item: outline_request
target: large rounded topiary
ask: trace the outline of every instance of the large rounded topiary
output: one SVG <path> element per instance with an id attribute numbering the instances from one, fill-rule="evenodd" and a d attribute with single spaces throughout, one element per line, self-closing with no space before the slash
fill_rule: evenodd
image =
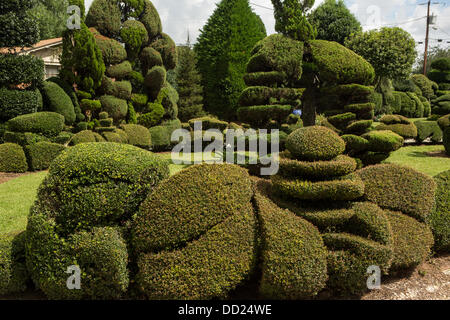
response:
<path id="1" fill-rule="evenodd" d="M 435 243 L 435 250 L 441 252 L 448 252 L 450 249 L 450 171 L 446 171 L 441 173 L 434 178 L 437 184 L 436 199 L 436 205 L 435 209 L 429 218 L 430 224 L 434 235 Z"/>
<path id="2" fill-rule="evenodd" d="M 145 149 L 149 149 L 152 144 L 152 137 L 149 130 L 145 127 L 140 125 L 130 124 L 124 124 L 126 125 L 121 125 L 120 127 L 124 132 L 126 134 L 128 143 L 135 146 Z"/>
<path id="3" fill-rule="evenodd" d="M 45 109 L 54 112 L 58 113 L 64 116 L 66 124 L 70 125 L 74 123 L 76 119 L 75 109 L 71 99 L 65 92 L 63 89 L 53 82 L 44 82 L 42 88 L 42 92 L 44 100 L 44 105 Z"/>
<path id="4" fill-rule="evenodd" d="M 0 172 L 12 172 L 19 173 L 26 172 L 28 168 L 27 162 L 23 148 L 19 145 L 11 143 L 6 143 L 4 144 L 0 144 Z"/>
<path id="5" fill-rule="evenodd" d="M 91 5 L 85 21 L 87 26 L 96 28 L 100 33 L 108 37 L 115 38 L 119 36 L 121 25 L 121 13 L 120 9 L 115 1 L 107 0 L 95 0 Z"/>
<path id="6" fill-rule="evenodd" d="M 17 234 L 0 235 L 0 295 L 15 293 L 24 291 L 26 288 L 26 283 L 28 279 L 28 274 L 23 256 L 25 240 L 25 233 L 23 232 Z"/>
<path id="7" fill-rule="evenodd" d="M 9 131 L 25 133 L 27 132 L 39 134 L 50 137 L 58 135 L 63 129 L 65 120 L 63 116 L 57 113 L 53 112 L 37 112 L 39 113 L 28 114 L 16 117 L 12 119 L 7 122 L 7 127 Z"/>
<path id="8" fill-rule="evenodd" d="M 134 248 L 138 257 L 138 265 L 137 284 L 143 294 L 152 299 L 203 299 L 217 297 L 222 297 L 248 277 L 254 266 L 255 242 L 254 234 L 256 221 L 251 203 L 253 193 L 252 186 L 248 173 L 242 168 L 232 165 L 209 165 L 205 164 L 189 168 L 166 180 L 152 192 L 142 205 L 134 221 L 132 230 Z"/>
<path id="9" fill-rule="evenodd" d="M 286 142 L 286 147 L 295 158 L 309 161 L 330 160 L 341 154 L 345 151 L 345 142 L 335 133 L 327 128 L 314 126 L 316 127 L 309 127 L 301 128 L 293 132 L 288 138 Z"/>
<path id="10" fill-rule="evenodd" d="M 29 165 L 31 171 L 43 170 L 48 169 L 51 163 L 66 147 L 63 145 L 56 143 L 44 141 L 29 145 L 25 147 L 25 151 Z"/>
<path id="11" fill-rule="evenodd" d="M 169 174 L 168 162 L 151 153 L 129 145 L 110 143 L 86 143 L 67 149 L 52 163 L 47 176 L 38 191 L 38 198 L 31 210 L 26 233 L 26 247 L 27 265 L 34 283 L 50 298 L 119 298 L 128 288 L 128 253 L 123 231 L 126 224 L 150 191 Z M 74 264 L 82 270 L 81 290 L 69 290 L 66 285 L 67 277 L 66 269 Z"/>

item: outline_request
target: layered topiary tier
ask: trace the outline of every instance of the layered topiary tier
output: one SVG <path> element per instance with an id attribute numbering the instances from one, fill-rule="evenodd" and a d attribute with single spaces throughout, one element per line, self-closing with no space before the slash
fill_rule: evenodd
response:
<path id="1" fill-rule="evenodd" d="M 414 139 L 418 136 L 417 128 L 413 122 L 407 118 L 403 116 L 399 115 L 384 115 L 380 120 L 381 124 L 375 128 L 378 130 L 389 130 L 394 132 L 406 139 Z"/>
<path id="2" fill-rule="evenodd" d="M 436 91 L 437 98 L 432 100 L 432 108 L 433 114 L 441 115 L 445 115 L 450 113 L 450 58 L 441 58 L 433 61 L 431 65 L 431 71 L 429 71 L 428 76 L 432 81 L 436 82 L 439 86 L 439 90 Z"/>

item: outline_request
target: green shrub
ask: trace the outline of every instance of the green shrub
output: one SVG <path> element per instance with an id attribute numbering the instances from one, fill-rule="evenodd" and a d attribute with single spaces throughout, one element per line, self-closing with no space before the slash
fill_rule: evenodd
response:
<path id="1" fill-rule="evenodd" d="M 43 83 L 42 90 L 45 108 L 50 111 L 58 113 L 64 116 L 66 125 L 70 125 L 75 122 L 76 118 L 75 110 L 72 101 L 62 88 L 55 83 L 47 81 Z"/>
<path id="2" fill-rule="evenodd" d="M 0 87 L 7 87 L 11 85 L 30 84 L 33 89 L 40 85 L 44 77 L 44 63 L 41 58 L 31 55 L 20 55 L 5 53 L 0 55 Z"/>
<path id="3" fill-rule="evenodd" d="M 149 149 L 152 144 L 152 137 L 149 130 L 145 127 L 140 125 L 132 124 L 125 124 L 120 126 L 120 127 L 126 134 L 128 138 L 128 143 L 134 146 L 136 146 L 145 149 Z"/>
<path id="4" fill-rule="evenodd" d="M 5 142 L 14 143 L 24 147 L 38 142 L 49 141 L 49 138 L 45 137 L 45 136 L 29 132 L 24 133 L 20 132 L 14 132 L 6 131 L 3 138 Z"/>
<path id="5" fill-rule="evenodd" d="M 97 111 L 101 109 L 102 105 L 101 106 L 101 101 L 98 100 L 82 99 L 80 105 L 81 108 L 84 112 L 89 111 Z"/>
<path id="6" fill-rule="evenodd" d="M 421 143 L 428 138 L 431 138 L 432 142 L 437 143 L 441 142 L 443 137 L 443 132 L 436 121 L 417 121 L 414 123 L 418 130 L 417 142 Z"/>
<path id="7" fill-rule="evenodd" d="M 136 281 L 142 292 L 150 299 L 197 299 L 224 298 L 228 292 L 248 278 L 255 265 L 255 227 L 256 221 L 251 203 L 253 193 L 251 180 L 245 170 L 233 165 L 210 165 L 204 164 L 191 167 L 164 181 L 165 187 L 160 187 L 152 193 L 142 205 L 132 227 L 134 248 L 139 253 L 138 264 L 139 270 Z M 158 248 L 170 248 L 175 249 L 170 251 L 151 252 Z M 175 232 L 165 233 L 159 223 Z M 168 216 L 165 210 L 178 213 Z M 178 205 L 170 199 L 178 198 Z"/>
<path id="8" fill-rule="evenodd" d="M 351 122 L 355 120 L 356 120 L 356 114 L 349 112 L 341 114 L 340 114 L 333 116 L 327 118 L 328 122 L 338 129 L 342 130 L 346 128 L 349 124 Z"/>
<path id="9" fill-rule="evenodd" d="M 447 154 L 450 155 L 450 127 L 448 127 L 444 129 L 443 134 L 443 143 Z"/>
<path id="10" fill-rule="evenodd" d="M 262 275 L 259 292 L 268 299 L 300 299 L 313 297 L 325 286 L 327 278 L 327 266 L 326 257 L 327 253 L 320 234 L 315 226 L 286 210 L 282 210 L 262 194 L 256 193 L 255 202 L 261 224 L 262 252 Z"/>
<path id="11" fill-rule="evenodd" d="M 251 106 L 239 108 L 237 111 L 237 115 L 239 120 L 248 122 L 256 127 L 263 126 L 267 125 L 269 121 L 275 121 L 280 124 L 284 122 L 288 116 L 292 113 L 292 106 L 288 105 L 261 105 L 257 106 Z"/>
<path id="12" fill-rule="evenodd" d="M 412 218 L 400 212 L 391 211 L 387 210 L 386 213 L 392 228 L 394 241 L 393 245 L 394 251 L 394 257 L 391 269 L 393 271 L 415 267 L 425 261 L 430 255 L 434 240 L 433 239 L 433 235 L 430 229 L 426 224 L 419 222 Z"/>
<path id="13" fill-rule="evenodd" d="M 195 122 L 201 122 L 202 124 L 202 130 L 217 129 L 221 131 L 223 131 L 228 127 L 228 123 L 224 121 L 210 117 L 206 116 L 206 117 L 197 118 L 189 120 L 188 122 L 191 128 L 194 129 L 194 126 Z"/>
<path id="14" fill-rule="evenodd" d="M 124 47 L 116 40 L 99 35 L 94 35 L 95 41 L 98 47 L 102 53 L 103 60 L 106 66 L 119 64 L 124 61 L 127 57 L 127 53 Z"/>
<path id="15" fill-rule="evenodd" d="M 428 72 L 428 78 L 433 81 L 437 83 L 446 83 L 450 82 L 450 72 L 448 71 L 444 71 L 432 70 Z"/>
<path id="16" fill-rule="evenodd" d="M 74 86 L 72 86 L 62 79 L 58 77 L 52 77 L 48 79 L 45 81 L 53 82 L 60 86 L 70 98 L 71 99 L 74 106 L 74 110 L 76 115 L 76 122 L 84 121 L 86 117 L 82 114 L 77 95 L 73 87 Z"/>
<path id="17" fill-rule="evenodd" d="M 124 22 L 120 31 L 121 39 L 125 44 L 131 58 L 137 57 L 138 54 L 142 46 L 148 43 L 149 40 L 148 33 L 144 25 L 140 22 L 136 20 L 128 20 Z"/>
<path id="18" fill-rule="evenodd" d="M 450 71 L 450 59 L 448 58 L 439 58 L 434 60 L 433 60 L 431 64 L 431 68 L 434 69 L 442 71 Z"/>
<path id="19" fill-rule="evenodd" d="M 344 107 L 344 111 L 349 112 L 356 114 L 357 118 L 357 119 L 364 120 L 370 120 L 372 119 L 374 115 L 375 105 L 372 103 L 359 103 L 357 104 L 351 104 L 347 105 Z"/>
<path id="20" fill-rule="evenodd" d="M 103 35 L 114 38 L 118 37 L 120 32 L 121 24 L 121 12 L 119 6 L 114 1 L 106 0 L 95 0 L 92 4 L 86 17 L 85 22 L 88 27 L 93 27 L 97 30 Z"/>
<path id="21" fill-rule="evenodd" d="M 240 106 L 249 106 L 264 105 L 273 104 L 286 105 L 290 104 L 294 106 L 300 105 L 303 94 L 306 89 L 300 88 L 273 88 L 261 86 L 254 87 L 249 87 L 243 90 L 240 96 L 239 101 Z"/>
<path id="22" fill-rule="evenodd" d="M 114 93 L 113 95 L 118 98 L 126 100 L 130 100 L 131 98 L 132 90 L 132 86 L 130 82 L 128 81 L 116 81 L 118 82 L 114 82 Z"/>
<path id="23" fill-rule="evenodd" d="M 22 173 L 27 171 L 28 167 L 24 151 L 20 145 L 9 143 L 0 144 L 0 172 L 7 172 Z"/>
<path id="24" fill-rule="evenodd" d="M 290 177 L 301 177 L 316 180 L 326 179 L 329 178 L 343 176 L 350 174 L 356 170 L 356 163 L 354 159 L 344 155 L 341 155 L 330 161 L 322 161 L 306 162 L 282 158 L 279 162 L 279 174 L 287 178 Z"/>
<path id="25" fill-rule="evenodd" d="M 253 194 L 250 180 L 245 170 L 236 166 L 226 165 L 209 165 L 205 164 L 189 168 L 161 183 L 142 205 L 133 225 L 133 241 L 135 250 L 139 252 L 146 252 L 172 249 L 195 239 L 214 226 L 227 219 L 250 203 Z M 167 216 L 166 212 L 179 212 L 177 214 Z M 220 203 L 214 200 L 220 194 Z M 172 199 L 178 199 L 175 203 Z M 201 179 L 202 183 L 197 182 Z"/>
<path id="26" fill-rule="evenodd" d="M 41 93 L 37 90 L 16 90 L 5 88 L 0 88 L 0 121 L 6 121 L 12 118 L 25 114 L 34 113 L 42 110 L 43 104 Z"/>
<path id="27" fill-rule="evenodd" d="M 137 124 L 137 114 L 135 110 L 132 102 L 130 101 L 128 101 L 128 114 L 127 112 L 126 122 L 130 124 Z"/>
<path id="28" fill-rule="evenodd" d="M 273 86 L 280 85 L 286 82 L 287 78 L 285 72 L 273 71 L 267 72 L 260 72 L 248 73 L 244 75 L 244 81 L 247 86 Z"/>
<path id="29" fill-rule="evenodd" d="M 422 94 L 425 98 L 430 99 L 434 96 L 433 82 L 426 77 L 425 75 L 421 74 L 415 74 L 411 76 L 412 81 L 420 88 Z"/>
<path id="30" fill-rule="evenodd" d="M 170 83 L 166 82 L 157 97 L 157 102 L 162 104 L 165 110 L 165 117 L 169 119 L 176 119 L 178 116 L 178 105 L 179 97 L 178 92 L 174 89 Z"/>
<path id="31" fill-rule="evenodd" d="M 25 291 L 28 278 L 28 273 L 24 262 L 25 260 L 24 253 L 25 255 L 25 235 L 23 232 L 16 235 L 0 235 L 0 295 L 3 295 L 21 292 Z"/>
<path id="32" fill-rule="evenodd" d="M 99 134 L 90 130 L 83 130 L 74 135 L 70 141 L 70 145 L 74 146 L 80 144 L 87 143 L 100 142 L 104 142 L 104 138 Z"/>
<path id="33" fill-rule="evenodd" d="M 132 71 L 127 78 L 131 83 L 133 88 L 132 92 L 137 93 L 143 93 L 145 89 L 145 84 L 144 86 L 145 79 L 141 72 L 136 71 Z"/>
<path id="34" fill-rule="evenodd" d="M 145 94 L 141 94 L 133 93 L 131 96 L 131 102 L 132 102 L 134 106 L 139 107 L 140 109 L 144 108 L 147 105 L 148 101 L 148 96 Z"/>
<path id="35" fill-rule="evenodd" d="M 361 135 L 369 131 L 374 121 L 370 120 L 361 120 L 359 121 L 355 121 L 350 123 L 344 130 L 346 133 L 353 134 Z"/>
<path id="36" fill-rule="evenodd" d="M 151 135 L 151 143 L 152 151 L 157 152 L 167 150 L 171 145 L 171 136 L 170 136 L 168 131 L 166 127 L 160 126 L 150 127 L 149 131 Z"/>
<path id="37" fill-rule="evenodd" d="M 105 139 L 106 142 L 123 143 L 123 141 L 122 137 L 117 134 L 118 133 L 110 132 L 103 132 L 102 135 Z"/>
<path id="38" fill-rule="evenodd" d="M 167 70 L 171 70 L 175 68 L 177 64 L 178 60 L 177 48 L 175 43 L 166 33 L 161 33 L 159 38 L 151 43 L 150 46 L 160 53 L 163 61 L 164 66 Z"/>
<path id="39" fill-rule="evenodd" d="M 408 124 L 393 124 L 389 125 L 382 123 L 376 127 L 376 130 L 381 131 L 392 131 L 397 134 L 406 139 L 411 138 L 416 138 L 418 133 L 417 131 L 417 127 L 412 122 Z"/>
<path id="40" fill-rule="evenodd" d="M 107 112 L 114 120 L 118 122 L 118 121 L 126 118 L 128 111 L 128 105 L 126 100 L 120 99 L 113 96 L 105 95 L 100 98 L 101 105 L 103 110 Z"/>
<path id="41" fill-rule="evenodd" d="M 313 63 L 320 71 L 320 77 L 322 81 L 340 84 L 358 83 L 367 85 L 372 83 L 375 77 L 375 72 L 372 66 L 366 60 L 349 49 L 346 48 L 338 43 L 322 40 L 311 40 L 309 50 L 312 56 Z"/>
<path id="42" fill-rule="evenodd" d="M 163 87 L 166 81 L 166 70 L 162 67 L 160 66 L 156 66 L 149 70 L 145 78 L 145 84 L 151 93 L 153 97 L 157 98 L 156 97 Z"/>
<path id="43" fill-rule="evenodd" d="M 334 132 L 327 128 L 314 126 L 312 127 L 301 128 L 295 131 L 287 138 L 286 147 L 295 158 L 309 161 L 326 160 L 330 160 L 341 154 L 345 151 L 345 142 Z"/>
<path id="44" fill-rule="evenodd" d="M 278 194 L 285 197 L 290 197 L 295 199 L 317 201 L 323 200 L 344 201 L 353 200 L 362 197 L 364 194 L 364 184 L 358 176 L 353 174 L 323 181 L 313 182 L 300 179 L 285 178 L 280 176 L 272 176 L 273 190 Z"/>
<path id="45" fill-rule="evenodd" d="M 51 163 L 65 148 L 63 145 L 55 143 L 49 142 L 39 142 L 25 147 L 25 154 L 26 154 L 30 170 L 33 171 L 44 170 L 48 169 Z"/>
<path id="46" fill-rule="evenodd" d="M 415 218 L 421 221 L 425 221 L 432 211 L 434 204 L 436 185 L 433 179 L 422 173 L 415 171 L 414 169 L 393 164 L 382 164 L 384 165 L 371 166 L 358 171 L 365 185 L 365 193 L 364 198 L 369 201 L 374 203 L 383 208 L 402 212 Z"/>
<path id="47" fill-rule="evenodd" d="M 151 1 L 147 0 L 145 0 L 144 5 L 144 9 L 140 17 L 139 16 L 139 21 L 143 23 L 148 33 L 149 38 L 151 39 L 153 38 L 162 32 L 162 26 L 159 14 L 154 6 Z"/>
<path id="48" fill-rule="evenodd" d="M 346 152 L 349 153 L 353 153 L 351 152 L 357 153 L 365 151 L 369 148 L 369 144 L 368 140 L 356 135 L 344 135 L 340 137 L 345 141 L 346 145 Z"/>
<path id="49" fill-rule="evenodd" d="M 395 151 L 399 149 L 403 146 L 404 140 L 401 136 L 391 131 L 372 131 L 361 136 L 369 142 L 368 146 L 368 150 L 374 152 L 385 153 L 389 153 Z"/>
<path id="50" fill-rule="evenodd" d="M 129 140 L 128 135 L 124 130 L 116 128 L 113 132 L 114 133 L 116 133 L 121 139 L 121 143 L 123 143 L 128 144 Z"/>
<path id="51" fill-rule="evenodd" d="M 51 138 L 50 141 L 51 142 L 64 145 L 68 143 L 70 141 L 74 134 L 70 132 L 61 132 L 58 136 Z"/>
<path id="52" fill-rule="evenodd" d="M 8 121 L 7 126 L 10 131 L 19 132 L 30 132 L 44 135 L 49 137 L 58 135 L 62 131 L 64 127 L 64 117 L 58 113 L 48 112 L 41 112 L 19 116 L 15 118 Z"/>
<path id="53" fill-rule="evenodd" d="M 433 232 L 435 243 L 434 247 L 437 252 L 448 252 L 450 249 L 450 171 L 445 171 L 434 177 L 437 184 L 436 199 L 436 205 L 435 209 L 429 218 L 429 223 Z"/>
<path id="54" fill-rule="evenodd" d="M 111 78 L 116 78 L 114 79 L 119 80 L 127 78 L 131 73 L 133 71 L 131 63 L 129 61 L 125 61 L 121 63 L 107 67 L 106 71 L 106 75 Z"/>
<path id="55" fill-rule="evenodd" d="M 138 117 L 138 124 L 139 124 L 148 128 L 150 128 L 156 125 L 160 122 L 163 117 L 165 113 L 164 107 L 161 104 L 157 103 L 149 103 L 147 107 L 147 109 L 150 111 Z"/>
<path id="56" fill-rule="evenodd" d="M 147 47 L 142 50 L 142 51 L 140 55 L 140 59 L 142 70 L 144 74 L 147 74 L 148 70 L 149 70 L 156 66 L 163 66 L 163 62 L 161 54 L 153 48 L 151 47 Z"/>

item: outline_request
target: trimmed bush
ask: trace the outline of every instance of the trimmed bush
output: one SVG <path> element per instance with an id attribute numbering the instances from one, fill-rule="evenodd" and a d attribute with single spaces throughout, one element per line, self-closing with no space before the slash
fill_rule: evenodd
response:
<path id="1" fill-rule="evenodd" d="M 74 106 L 70 97 L 66 94 L 64 90 L 55 83 L 47 81 L 43 83 L 42 90 L 45 108 L 49 111 L 55 112 L 60 114 L 64 116 L 66 125 L 70 125 L 74 123 L 76 119 L 76 116 Z"/>
<path id="2" fill-rule="evenodd" d="M 353 152 L 357 153 L 365 151 L 369 148 L 369 141 L 359 136 L 355 135 L 344 135 L 340 137 L 345 141 L 346 145 L 346 152 L 349 153 Z"/>
<path id="3" fill-rule="evenodd" d="M 444 129 L 443 134 L 443 143 L 447 154 L 450 155 L 450 127 L 448 127 Z"/>
<path id="4" fill-rule="evenodd" d="M 127 53 L 124 47 L 118 41 L 99 35 L 94 35 L 95 41 L 99 49 L 101 50 L 104 62 L 106 66 L 119 64 L 127 59 Z"/>
<path id="5" fill-rule="evenodd" d="M 138 124 L 142 125 L 148 128 L 150 128 L 156 125 L 160 122 L 163 117 L 165 113 L 164 107 L 161 104 L 157 103 L 149 103 L 147 107 L 147 109 L 150 111 L 138 117 Z"/>
<path id="6" fill-rule="evenodd" d="M 316 201 L 323 200 L 346 201 L 353 200 L 362 197 L 364 194 L 364 184 L 358 176 L 354 174 L 348 175 L 324 181 L 313 182 L 299 179 L 290 179 L 278 176 L 272 176 L 272 180 L 274 192 L 284 197 L 289 197 L 302 200 L 309 200 Z"/>
<path id="7" fill-rule="evenodd" d="M 25 260 L 24 254 L 25 252 L 25 233 L 24 232 L 14 235 L 0 235 L 0 295 L 3 295 L 21 292 L 25 291 L 28 278 L 28 274 L 26 266 L 24 262 Z"/>
<path id="8" fill-rule="evenodd" d="M 111 78 L 114 78 L 118 80 L 124 79 L 130 76 L 131 72 L 133 71 L 131 63 L 129 61 L 125 61 L 121 63 L 107 67 L 106 71 L 106 75 Z"/>
<path id="9" fill-rule="evenodd" d="M 330 160 L 341 154 L 345 151 L 345 143 L 336 133 L 325 127 L 312 126 L 314 127 L 300 128 L 288 136 L 286 143 L 286 147 L 295 158 L 309 161 L 326 160 Z"/>
<path id="10" fill-rule="evenodd" d="M 43 103 L 42 96 L 39 90 L 20 90 L 4 88 L 0 88 L 0 121 L 6 121 L 12 118 L 22 115 L 36 112 L 41 111 L 43 107 Z"/>
<path id="11" fill-rule="evenodd" d="M 101 104 L 104 111 L 108 112 L 108 113 L 114 120 L 114 121 L 118 122 L 118 121 L 126 118 L 128 111 L 128 105 L 126 100 L 120 99 L 113 96 L 105 95 L 100 98 L 100 100 Z"/>
<path id="12" fill-rule="evenodd" d="M 41 112 L 19 116 L 15 118 L 8 121 L 7 126 L 10 131 L 19 132 L 30 132 L 44 135 L 49 137 L 58 135 L 62 131 L 64 127 L 64 117 L 58 113 L 50 112 Z"/>
<path id="13" fill-rule="evenodd" d="M 436 205 L 435 209 L 429 218 L 429 223 L 433 232 L 435 243 L 434 247 L 437 252 L 448 252 L 450 249 L 450 171 L 445 171 L 433 178 L 437 182 L 436 201 Z"/>
<path id="14" fill-rule="evenodd" d="M 243 90 L 240 96 L 239 101 L 240 106 L 247 106 L 266 105 L 273 104 L 286 105 L 291 104 L 292 106 L 296 106 L 301 104 L 301 100 L 305 89 L 301 88 L 273 88 L 262 86 L 258 86 L 254 87 L 249 87 Z"/>
<path id="15" fill-rule="evenodd" d="M 432 70 L 428 72 L 428 78 L 433 81 L 437 83 L 446 83 L 450 82 L 450 72 L 448 71 L 444 71 Z"/>
<path id="16" fill-rule="evenodd" d="M 158 187 L 143 203 L 132 227 L 133 243 L 136 252 L 141 253 L 138 259 L 139 270 L 136 281 L 142 292 L 150 299 L 203 299 L 223 297 L 248 277 L 255 265 L 255 227 L 256 221 L 251 203 L 253 192 L 250 178 L 246 170 L 234 165 L 212 165 L 205 164 L 191 167 L 162 182 L 164 186 Z M 161 249 L 175 249 L 172 251 L 151 252 Z M 169 199 L 178 199 L 177 203 Z M 164 229 L 173 231 L 165 233 Z M 167 216 L 167 212 L 174 213 Z"/>
<path id="17" fill-rule="evenodd" d="M 162 104 L 165 110 L 165 117 L 173 120 L 177 119 L 178 113 L 178 105 L 179 97 L 178 92 L 174 89 L 170 83 L 166 82 L 157 97 L 157 102 Z"/>
<path id="18" fill-rule="evenodd" d="M 147 74 L 148 70 L 149 70 L 156 66 L 163 66 L 163 61 L 160 53 L 153 48 L 151 47 L 147 47 L 142 50 L 142 51 L 140 55 L 140 60 L 143 73 L 143 74 Z"/>
<path id="19" fill-rule="evenodd" d="M 378 153 L 389 153 L 395 151 L 399 149 L 403 146 L 404 140 L 401 136 L 393 132 L 388 130 L 389 131 L 372 131 L 361 136 L 368 141 L 368 150 Z"/>
<path id="20" fill-rule="evenodd" d="M 202 124 L 202 130 L 217 129 L 221 131 L 223 131 L 228 127 L 228 123 L 224 121 L 210 117 L 204 117 L 200 118 L 197 118 L 189 120 L 189 124 L 193 131 L 195 122 L 201 122 Z"/>
<path id="21" fill-rule="evenodd" d="M 450 71 L 450 59 L 448 58 L 439 58 L 434 60 L 433 60 L 431 64 L 431 68 L 434 69 L 442 71 Z"/>
<path id="22" fill-rule="evenodd" d="M 149 38 L 151 39 L 153 38 L 162 32 L 162 25 L 159 14 L 154 6 L 151 1 L 147 0 L 144 0 L 144 9 L 142 13 L 139 18 L 139 21 L 143 23 L 148 33 Z"/>
<path id="23" fill-rule="evenodd" d="M 123 143 L 122 137 L 117 134 L 113 132 L 103 132 L 102 135 L 105 139 L 107 142 L 122 143 Z"/>
<path id="24" fill-rule="evenodd" d="M 432 178 L 413 169 L 408 167 L 404 167 L 394 164 L 384 164 L 382 165 L 372 166 L 362 169 L 357 172 L 362 179 L 365 185 L 365 193 L 364 198 L 369 201 L 374 203 L 383 208 L 402 212 L 415 218 L 421 221 L 425 221 L 432 211 L 434 204 L 436 185 Z"/>
<path id="25" fill-rule="evenodd" d="M 90 130 L 83 130 L 74 135 L 70 141 L 70 145 L 72 145 L 72 146 L 84 143 L 103 142 L 105 141 L 103 137 L 99 134 Z"/>
<path id="26" fill-rule="evenodd" d="M 430 255 L 434 240 L 433 239 L 433 235 L 430 229 L 426 224 L 419 222 L 412 218 L 402 213 L 388 210 L 386 213 L 390 223 L 393 233 L 393 237 L 394 241 L 393 245 L 394 251 L 394 257 L 391 268 L 392 271 L 407 269 L 417 266 L 426 260 Z"/>
<path id="27" fill-rule="evenodd" d="M 354 159 L 344 155 L 341 155 L 330 161 L 316 161 L 314 162 L 300 161 L 282 158 L 279 163 L 279 174 L 287 178 L 292 177 L 302 177 L 317 180 L 325 179 L 335 177 L 344 176 L 350 174 L 356 170 L 357 165 Z"/>
<path id="28" fill-rule="evenodd" d="M 316 227 L 289 211 L 280 208 L 262 194 L 258 193 L 255 196 L 255 202 L 261 225 L 261 234 L 262 276 L 259 290 L 262 295 L 269 299 L 301 299 L 314 297 L 325 286 L 327 279 L 327 252 L 321 236 Z"/>
<path id="29" fill-rule="evenodd" d="M 0 172 L 7 172 L 22 173 L 28 171 L 28 166 L 23 148 L 19 145 L 10 143 L 6 143 L 4 144 L 0 144 Z"/>
<path id="30" fill-rule="evenodd" d="M 351 134 L 358 134 L 360 135 L 365 133 L 369 131 L 373 123 L 373 121 L 371 120 L 361 120 L 359 121 L 355 121 L 349 124 L 344 130 L 346 133 Z"/>
<path id="31" fill-rule="evenodd" d="M 124 42 L 129 53 L 129 57 L 137 57 L 140 50 L 142 46 L 147 44 L 149 40 L 148 33 L 144 25 L 140 22 L 136 20 L 128 20 L 123 23 L 120 33 L 122 41 Z"/>
<path id="32" fill-rule="evenodd" d="M 56 143 L 48 142 L 39 142 L 25 147 L 25 153 L 27 157 L 30 171 L 35 171 L 48 169 L 51 163 L 65 148 L 65 146 Z"/>
<path id="33" fill-rule="evenodd" d="M 381 131 L 392 131 L 397 134 L 406 139 L 411 138 L 415 139 L 418 135 L 417 128 L 414 124 L 414 123 L 410 122 L 409 124 L 390 124 L 390 125 L 382 123 L 376 127 L 376 130 Z"/>
<path id="34" fill-rule="evenodd" d="M 44 77 L 44 63 L 41 58 L 31 55 L 19 55 L 7 53 L 0 54 L 0 87 L 6 87 L 23 84 L 29 84 L 33 89 L 40 85 Z"/>
<path id="35" fill-rule="evenodd" d="M 168 131 L 166 127 L 162 126 L 154 126 L 156 127 L 151 127 L 149 130 L 151 137 L 151 145 L 152 151 L 158 152 L 161 151 L 167 150 L 171 145 L 171 136 Z"/>
<path id="36" fill-rule="evenodd" d="M 225 220 L 240 210 L 249 203 L 253 194 L 250 180 L 245 170 L 237 166 L 223 165 L 204 165 L 192 167 L 161 183 L 155 191 L 146 200 L 142 205 L 140 211 L 134 223 L 133 240 L 135 249 L 140 252 L 165 250 L 180 246 L 196 238 L 220 222 Z M 221 200 L 219 204 L 215 199 L 219 193 Z M 179 213 L 167 216 L 167 212 Z M 175 198 L 179 200 L 177 202 L 171 201 Z M 202 183 L 198 184 L 200 178 Z"/>
<path id="37" fill-rule="evenodd" d="M 80 106 L 81 108 L 84 112 L 89 111 L 98 111 L 101 109 L 102 105 L 101 106 L 101 101 L 98 100 L 82 99 L 80 103 Z"/>
<path id="38" fill-rule="evenodd" d="M 146 127 L 140 125 L 132 124 L 124 124 L 126 125 L 121 125 L 120 128 L 121 129 L 125 132 L 128 138 L 128 143 L 134 146 L 136 146 L 145 149 L 149 149 L 152 144 L 152 137 L 149 131 Z"/>
<path id="39" fill-rule="evenodd" d="M 291 105 L 260 105 L 258 106 L 254 106 L 242 107 L 237 110 L 237 115 L 239 120 L 248 122 L 256 127 L 263 126 L 267 125 L 270 121 L 275 121 L 280 124 L 284 122 L 288 116 L 292 113 L 292 109 L 293 109 Z"/>
<path id="40" fill-rule="evenodd" d="M 163 87 L 166 81 L 166 71 L 164 67 L 158 66 L 156 66 L 149 70 L 145 78 L 145 84 L 154 98 L 156 98 Z"/>
<path id="41" fill-rule="evenodd" d="M 287 78 L 286 74 L 284 72 L 274 71 L 270 71 L 268 72 L 260 72 L 248 73 L 244 75 L 244 81 L 247 86 L 273 86 L 280 85 L 286 82 Z"/>
<path id="42" fill-rule="evenodd" d="M 176 45 L 174 41 L 170 37 L 170 36 L 162 32 L 157 39 L 150 44 L 150 46 L 160 53 L 163 61 L 164 67 L 168 70 L 173 70 L 176 66 L 178 61 L 178 57 Z"/>
<path id="43" fill-rule="evenodd" d="M 411 76 L 411 80 L 420 88 L 422 94 L 426 99 L 430 99 L 434 96 L 433 81 L 429 80 L 425 75 L 421 74 L 415 74 Z"/>
<path id="44" fill-rule="evenodd" d="M 86 17 L 85 22 L 88 27 L 93 27 L 97 30 L 102 34 L 109 37 L 115 38 L 119 36 L 121 25 L 121 12 L 119 6 L 114 1 L 106 0 L 95 0 L 92 4 Z"/>
<path id="45" fill-rule="evenodd" d="M 5 142 L 14 143 L 24 147 L 38 142 L 49 141 L 49 138 L 46 137 L 38 134 L 28 132 L 24 133 L 20 132 L 14 132 L 6 131 L 3 138 Z"/>
<path id="46" fill-rule="evenodd" d="M 417 128 L 418 132 L 417 140 L 420 144 L 421 143 L 430 137 L 432 142 L 437 143 L 441 142 L 443 138 L 443 132 L 436 121 L 417 121 L 414 123 Z"/>

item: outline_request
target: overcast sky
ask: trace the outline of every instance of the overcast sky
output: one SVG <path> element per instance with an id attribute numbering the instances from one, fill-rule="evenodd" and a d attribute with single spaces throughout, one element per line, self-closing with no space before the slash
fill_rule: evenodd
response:
<path id="1" fill-rule="evenodd" d="M 425 0 L 345 0 L 346 4 L 356 16 L 366 30 L 387 26 L 391 27 L 398 26 L 410 32 L 417 42 L 424 41 L 425 35 L 427 5 L 418 5 L 427 1 Z M 191 42 L 195 42 L 200 30 L 214 10 L 219 0 L 152 0 L 161 17 L 164 32 L 168 34 L 178 43 L 186 43 L 188 29 L 191 36 Z M 450 46 L 450 25 L 450 0 L 439 0 L 440 4 L 432 4 L 432 11 L 437 17 L 436 30 L 430 29 L 430 47 L 439 44 L 445 47 Z M 274 33 L 274 20 L 271 0 L 250 0 L 251 5 L 254 10 L 262 19 L 266 26 L 268 35 Z M 424 44 L 416 46 L 419 51 L 423 50 Z M 93 0 L 86 0 L 87 7 L 89 7 Z M 316 0 L 316 7 L 325 0 Z M 440 44 L 437 39 L 444 39 Z"/>

